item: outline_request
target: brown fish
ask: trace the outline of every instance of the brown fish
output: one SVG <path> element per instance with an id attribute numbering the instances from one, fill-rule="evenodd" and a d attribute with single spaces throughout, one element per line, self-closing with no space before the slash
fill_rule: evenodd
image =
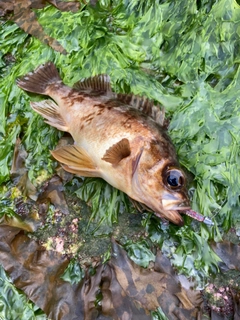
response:
<path id="1" fill-rule="evenodd" d="M 186 187 L 185 176 L 179 166 L 174 146 L 160 123 L 161 115 L 159 108 L 155 107 L 148 99 L 144 99 L 131 95 L 117 94 L 111 91 L 109 78 L 104 75 L 96 76 L 82 81 L 74 89 L 63 84 L 56 68 L 52 62 L 48 62 L 17 81 L 18 86 L 27 91 L 49 96 L 52 100 L 46 100 L 39 102 L 32 102 L 31 107 L 45 118 L 46 122 L 60 130 L 70 132 L 76 144 L 62 147 L 51 152 L 53 157 L 63 164 L 65 170 L 81 176 L 92 177 L 101 177 L 110 184 L 126 193 L 129 197 L 153 210 L 157 216 L 169 220 L 178 225 L 183 225 L 183 220 L 178 211 L 190 210 Z"/>

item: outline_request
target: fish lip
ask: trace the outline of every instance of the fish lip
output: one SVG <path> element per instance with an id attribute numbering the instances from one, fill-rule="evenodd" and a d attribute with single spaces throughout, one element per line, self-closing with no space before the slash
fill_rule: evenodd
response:
<path id="1" fill-rule="evenodd" d="M 164 191 L 162 195 L 162 199 L 161 200 L 163 209 L 167 211 L 170 210 L 178 210 L 176 211 L 189 210 L 190 208 L 190 203 L 188 198 L 186 194 L 184 193 L 179 194 L 179 193 L 176 194 L 165 191 Z"/>
<path id="2" fill-rule="evenodd" d="M 185 204 L 187 203 L 182 202 L 184 203 L 179 204 L 181 205 L 175 206 L 171 209 L 169 210 L 184 211 L 189 210 L 192 208 L 188 205 Z"/>
<path id="3" fill-rule="evenodd" d="M 183 212 L 190 209 L 189 201 L 187 200 L 185 200 L 174 204 L 165 209 L 163 208 L 161 211 L 163 217 L 176 225 L 181 226 L 185 225 L 184 224 L 184 220 L 183 220 L 181 212 L 185 213 Z M 159 214 L 154 213 L 157 215 Z M 161 215 L 160 213 L 159 216 Z"/>
<path id="4" fill-rule="evenodd" d="M 176 225 L 181 226 L 185 225 L 184 224 L 184 221 L 181 214 L 176 210 L 163 210 L 156 212 L 155 210 L 154 214 L 162 219 L 166 219 L 166 220 L 171 222 Z"/>
<path id="5" fill-rule="evenodd" d="M 189 202 L 190 201 L 183 200 L 185 201 L 178 201 L 174 203 L 171 204 L 171 201 L 169 204 L 165 202 L 164 204 L 163 202 L 163 209 L 166 211 L 183 211 L 191 209 Z"/>
<path id="6" fill-rule="evenodd" d="M 169 201 L 179 201 L 179 197 L 178 196 L 167 191 L 164 191 L 162 195 L 162 200 Z"/>

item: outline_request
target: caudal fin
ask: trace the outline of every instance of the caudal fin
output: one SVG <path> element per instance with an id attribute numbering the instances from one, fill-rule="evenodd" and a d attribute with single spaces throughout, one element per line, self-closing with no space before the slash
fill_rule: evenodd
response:
<path id="1" fill-rule="evenodd" d="M 60 83 L 62 83 L 61 79 L 55 65 L 51 62 L 48 62 L 43 65 L 39 66 L 35 71 L 31 72 L 24 76 L 20 79 L 17 79 L 17 85 L 21 88 L 27 91 L 40 94 L 46 94 L 47 87 L 51 84 Z"/>

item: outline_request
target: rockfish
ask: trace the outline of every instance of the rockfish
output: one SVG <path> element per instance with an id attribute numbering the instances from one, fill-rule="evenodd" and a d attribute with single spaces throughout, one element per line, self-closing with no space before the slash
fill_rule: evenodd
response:
<path id="1" fill-rule="evenodd" d="M 161 114 L 160 109 L 147 99 L 142 99 L 133 95 L 117 94 L 111 91 L 110 80 L 106 75 L 102 75 L 83 80 L 73 88 L 64 85 L 55 66 L 52 62 L 48 62 L 17 81 L 18 86 L 27 91 L 48 96 L 52 99 L 45 100 L 38 102 L 31 102 L 31 106 L 34 110 L 45 118 L 46 123 L 60 130 L 69 132 L 75 141 L 74 145 L 70 145 L 59 148 L 51 152 L 54 158 L 60 162 L 65 170 L 83 177 L 100 177 L 116 188 L 124 192 L 132 199 L 141 203 L 152 210 L 158 216 L 179 225 L 183 225 L 183 218 L 179 212 L 190 209 L 186 186 L 186 178 L 178 163 L 176 153 L 172 142 L 160 122 Z"/>

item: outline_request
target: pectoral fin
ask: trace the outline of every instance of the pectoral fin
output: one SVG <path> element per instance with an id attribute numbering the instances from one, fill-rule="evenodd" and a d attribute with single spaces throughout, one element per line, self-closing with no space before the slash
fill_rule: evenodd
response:
<path id="1" fill-rule="evenodd" d="M 66 171 L 77 174 L 81 176 L 90 177 L 101 177 L 100 171 L 97 167 L 93 162 L 91 158 L 86 151 L 82 148 L 74 145 L 75 146 L 68 146 L 62 147 L 51 152 L 54 158 L 63 164 L 63 167 Z"/>
<path id="2" fill-rule="evenodd" d="M 103 160 L 110 163 L 114 165 L 118 165 L 119 162 L 123 159 L 129 156 L 131 153 L 129 141 L 129 140 L 125 138 L 121 140 L 108 149 L 102 159 Z"/>

